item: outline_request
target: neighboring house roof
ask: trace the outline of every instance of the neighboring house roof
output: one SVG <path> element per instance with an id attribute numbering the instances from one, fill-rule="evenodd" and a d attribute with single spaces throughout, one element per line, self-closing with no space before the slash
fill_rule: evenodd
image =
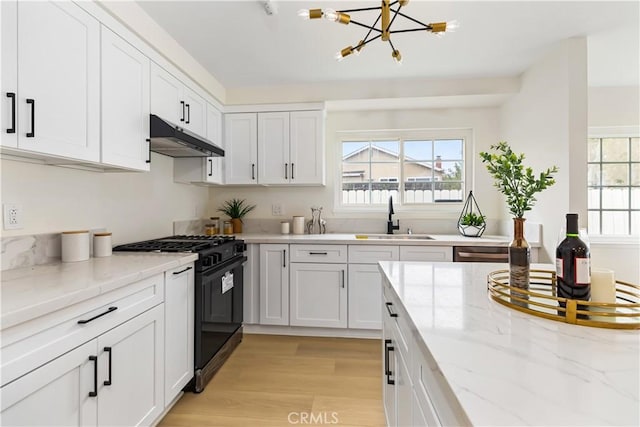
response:
<path id="1" fill-rule="evenodd" d="M 360 148 L 354 151 L 343 156 L 343 161 L 355 156 L 371 148 L 395 158 L 399 159 L 399 155 L 389 150 L 376 146 L 371 146 L 367 145 Z M 432 169 L 431 163 L 418 162 L 414 159 L 408 156 L 404 156 L 407 160 L 412 161 L 426 168 Z M 437 167 L 432 170 L 439 172 L 443 172 L 443 168 L 437 168 Z"/>

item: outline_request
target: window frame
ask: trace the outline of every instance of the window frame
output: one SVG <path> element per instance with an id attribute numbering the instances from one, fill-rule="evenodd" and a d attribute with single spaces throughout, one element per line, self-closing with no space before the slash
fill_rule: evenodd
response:
<path id="1" fill-rule="evenodd" d="M 459 139 L 463 141 L 462 159 L 463 163 L 462 180 L 464 191 L 460 202 L 419 203 L 405 204 L 403 200 L 394 200 L 394 211 L 399 212 L 419 212 L 428 216 L 430 211 L 441 216 L 444 212 L 458 215 L 463 205 L 469 190 L 473 188 L 473 159 L 474 133 L 472 128 L 424 128 L 426 129 L 369 130 L 347 131 L 336 131 L 337 148 L 336 155 L 337 168 L 335 173 L 334 204 L 334 211 L 344 213 L 362 213 L 387 212 L 387 204 L 370 205 L 372 204 L 345 205 L 342 201 L 342 173 L 343 161 L 342 148 L 344 142 L 387 140 L 397 140 L 402 144 L 408 140 L 418 140 Z M 402 168 L 403 162 L 399 161 L 401 176 L 404 172 Z"/>

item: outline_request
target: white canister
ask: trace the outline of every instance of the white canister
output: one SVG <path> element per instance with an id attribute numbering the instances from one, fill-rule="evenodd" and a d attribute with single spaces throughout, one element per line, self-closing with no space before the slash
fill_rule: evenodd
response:
<path id="1" fill-rule="evenodd" d="M 293 234 L 304 234 L 305 222 L 305 218 L 302 216 L 294 216 L 293 219 Z"/>
<path id="2" fill-rule="evenodd" d="M 80 230 L 78 231 L 68 231 L 62 232 L 61 239 L 61 256 L 62 262 L 75 262 L 88 260 L 90 256 L 90 251 L 89 230 Z"/>
<path id="3" fill-rule="evenodd" d="M 94 234 L 93 243 L 93 257 L 107 257 L 112 255 L 112 233 L 108 232 L 100 232 Z"/>
<path id="4" fill-rule="evenodd" d="M 284 221 L 282 222 L 281 223 L 281 234 L 289 234 L 290 232 L 290 226 L 289 222 Z"/>

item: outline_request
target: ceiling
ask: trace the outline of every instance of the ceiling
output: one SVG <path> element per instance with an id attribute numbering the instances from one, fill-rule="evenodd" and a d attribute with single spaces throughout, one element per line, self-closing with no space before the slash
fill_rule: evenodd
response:
<path id="1" fill-rule="evenodd" d="M 269 1 L 278 12 L 269 16 L 265 12 L 262 1 L 139 1 L 139 5 L 218 80 L 227 88 L 258 86 L 287 85 L 401 78 L 473 78 L 518 76 L 555 43 L 566 38 L 587 36 L 589 49 L 589 84 L 593 86 L 619 86 L 638 85 L 640 70 L 639 2 L 587 1 L 501 1 L 495 2 L 473 1 L 427 1 L 413 0 L 403 9 L 404 13 L 425 23 L 458 20 L 461 28 L 440 38 L 425 32 L 395 34 L 391 37 L 395 47 L 402 52 L 403 64 L 399 67 L 392 59 L 389 45 L 378 40 L 369 43 L 358 57 L 351 56 L 338 63 L 334 58 L 335 53 L 363 38 L 366 30 L 353 24 L 346 26 L 320 19 L 306 22 L 296 15 L 300 8 L 329 7 L 340 9 L 379 6 L 378 1 Z M 352 13 L 352 18 L 371 25 L 378 14 Z M 412 28 L 409 21 L 398 18 L 392 29 Z"/>

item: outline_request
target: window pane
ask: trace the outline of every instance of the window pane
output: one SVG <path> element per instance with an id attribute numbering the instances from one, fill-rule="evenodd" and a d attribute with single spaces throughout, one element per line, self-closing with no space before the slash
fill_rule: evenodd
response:
<path id="1" fill-rule="evenodd" d="M 405 162 L 404 167 L 404 174 L 406 182 L 429 182 L 439 180 L 441 180 L 441 173 L 435 174 L 433 167 L 433 162 Z"/>
<path id="2" fill-rule="evenodd" d="M 429 160 L 433 159 L 433 141 L 404 141 L 404 157 L 405 161 Z"/>
<path id="3" fill-rule="evenodd" d="M 631 160 L 634 161 L 640 161 L 640 138 L 631 138 Z"/>
<path id="4" fill-rule="evenodd" d="M 369 161 L 370 151 L 368 148 L 369 146 L 369 142 L 343 142 L 343 161 Z"/>
<path id="5" fill-rule="evenodd" d="M 602 185 L 629 185 L 629 164 L 602 164 Z"/>
<path id="6" fill-rule="evenodd" d="M 434 154 L 436 157 L 439 156 L 445 160 L 463 160 L 463 141 L 458 139 L 454 140 L 436 140 L 434 144 Z"/>
<path id="7" fill-rule="evenodd" d="M 399 162 L 399 141 L 377 141 L 372 143 L 371 161 L 375 161 L 382 162 L 386 161 L 391 162 Z"/>
<path id="8" fill-rule="evenodd" d="M 631 164 L 631 185 L 640 185 L 640 163 L 633 163 L 635 164 Z"/>
<path id="9" fill-rule="evenodd" d="M 631 214 L 631 234 L 636 235 L 640 235 L 640 211 L 632 211 Z"/>
<path id="10" fill-rule="evenodd" d="M 588 140 L 588 161 L 591 162 L 600 161 L 600 140 L 597 138 L 593 138 Z"/>
<path id="11" fill-rule="evenodd" d="M 588 214 L 588 233 L 591 234 L 600 234 L 600 212 L 598 211 L 589 211 Z"/>
<path id="12" fill-rule="evenodd" d="M 371 163 L 371 171 L 372 183 L 393 183 L 393 187 L 397 189 L 400 179 L 400 163 Z"/>
<path id="13" fill-rule="evenodd" d="M 631 208 L 634 209 L 640 209 L 640 188 L 631 188 Z"/>
<path id="14" fill-rule="evenodd" d="M 588 166 L 588 185 L 591 186 L 599 186 L 600 184 L 600 164 L 591 164 L 589 165 Z"/>
<path id="15" fill-rule="evenodd" d="M 629 212 L 602 211 L 602 234 L 624 235 L 629 233 L 628 227 L 629 221 Z"/>
<path id="16" fill-rule="evenodd" d="M 369 163 L 348 163 L 344 162 L 342 166 L 342 179 L 343 183 L 369 183 L 371 175 Z"/>
<path id="17" fill-rule="evenodd" d="M 602 187 L 602 209 L 629 209 L 629 188 L 609 187 Z"/>
<path id="18" fill-rule="evenodd" d="M 629 138 L 602 138 L 602 161 L 606 162 L 617 161 L 629 161 Z"/>
<path id="19" fill-rule="evenodd" d="M 600 189 L 598 188 L 588 188 L 588 209 L 599 209 L 600 207 Z"/>

